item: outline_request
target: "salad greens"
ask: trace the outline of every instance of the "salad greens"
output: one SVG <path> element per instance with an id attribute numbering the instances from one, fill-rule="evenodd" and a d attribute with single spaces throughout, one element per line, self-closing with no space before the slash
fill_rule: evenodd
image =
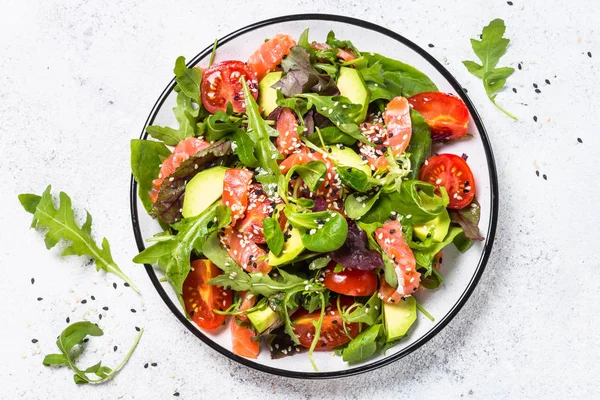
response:
<path id="1" fill-rule="evenodd" d="M 140 329 L 138 334 L 135 339 L 133 344 L 121 362 L 117 367 L 113 368 L 103 365 L 101 361 L 85 369 L 81 369 L 75 365 L 75 361 L 72 353 L 75 346 L 80 345 L 87 336 L 103 336 L 103 331 L 96 324 L 86 321 L 80 321 L 70 325 L 61 333 L 57 339 L 56 344 L 61 354 L 50 354 L 46 355 L 43 361 L 43 365 L 48 366 L 67 366 L 75 373 L 73 377 L 76 384 L 97 383 L 101 383 L 110 379 L 122 368 L 129 359 L 137 346 L 140 340 L 144 330 Z M 92 373 L 96 377 L 89 377 Z"/>
<path id="2" fill-rule="evenodd" d="M 505 114 L 514 120 L 518 120 L 517 118 L 505 110 L 496 103 L 497 93 L 505 87 L 506 79 L 514 73 L 514 68 L 508 67 L 497 67 L 499 60 L 505 53 L 510 40 L 503 37 L 506 27 L 502 19 L 495 19 L 482 29 L 481 40 L 471 39 L 471 44 L 474 52 L 480 60 L 481 64 L 471 61 L 463 61 L 463 63 L 470 73 L 479 78 L 482 79 L 487 96 L 494 105 Z"/>
<path id="3" fill-rule="evenodd" d="M 25 210 L 33 215 L 32 228 L 47 228 L 45 235 L 46 248 L 51 249 L 62 239 L 70 243 L 63 249 L 62 256 L 70 255 L 89 256 L 95 260 L 97 270 L 102 269 L 118 276 L 128 284 L 139 294 L 139 290 L 135 285 L 121 270 L 113 260 L 108 240 L 104 238 L 100 247 L 93 239 L 91 234 L 92 224 L 92 215 L 86 211 L 86 219 L 81 228 L 76 222 L 70 197 L 65 192 L 60 192 L 59 196 L 60 202 L 58 210 L 54 206 L 51 191 L 51 186 L 48 186 L 41 196 L 33 194 L 20 194 L 19 199 Z"/>
<path id="4" fill-rule="evenodd" d="M 419 288 L 435 289 L 443 282 L 440 251 L 452 242 L 462 252 L 478 239 L 479 205 L 474 198 L 474 183 L 463 180 L 461 188 L 446 188 L 442 183 L 453 176 L 423 177 L 432 153 L 432 115 L 401 98 L 389 105 L 391 99 L 439 90 L 424 73 L 401 61 L 357 49 L 351 41 L 338 38 L 330 31 L 324 43 L 310 42 L 307 28 L 296 42 L 284 34 L 267 40 L 267 48 L 285 49 L 276 65 L 266 66 L 262 46 L 245 64 L 235 61 L 215 63 L 203 75 L 199 68 L 187 68 L 183 57 L 176 60 L 177 129 L 150 126 L 147 131 L 156 141 L 132 141 L 132 168 L 143 203 L 166 229 L 148 241 L 152 244 L 133 259 L 135 263 L 158 264 L 192 320 L 205 330 L 221 326 L 230 315 L 232 336 L 240 333 L 233 351 L 248 357 L 258 356 L 257 342 L 265 341 L 274 359 L 306 351 L 316 370 L 312 355 L 316 350 L 333 350 L 351 364 L 368 360 L 403 339 L 422 307 L 411 297 Z M 203 149 L 185 155 L 181 161 L 166 148 L 188 137 Z M 166 156 L 175 171 L 167 171 L 154 202 L 147 196 Z M 182 206 L 184 199 L 203 199 L 215 195 L 183 219 Z M 221 174 L 214 183 L 209 176 L 188 184 L 199 172 L 212 168 Z M 223 80 L 224 85 L 213 85 L 207 77 Z M 457 206 L 458 197 L 471 204 Z"/>

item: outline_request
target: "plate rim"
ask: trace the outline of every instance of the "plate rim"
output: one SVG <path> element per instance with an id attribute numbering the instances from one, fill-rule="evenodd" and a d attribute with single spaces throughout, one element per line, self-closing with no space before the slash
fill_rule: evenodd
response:
<path id="1" fill-rule="evenodd" d="M 498 180 L 495 162 L 489 138 L 480 116 L 466 93 L 453 75 L 436 59 L 421 47 L 400 34 L 376 24 L 347 16 L 321 13 L 299 13 L 271 18 L 253 23 L 232 32 L 218 40 L 217 48 L 243 34 L 262 27 L 284 22 L 310 20 L 335 21 L 365 28 L 387 36 L 405 45 L 420 55 L 436 69 L 450 84 L 465 103 L 478 130 L 483 144 L 490 180 L 490 217 L 486 240 L 478 265 L 473 276 L 454 305 L 435 327 L 406 347 L 394 354 L 375 362 L 338 371 L 326 372 L 303 372 L 286 370 L 265 365 L 237 355 L 210 339 L 190 322 L 179 309 L 179 303 L 175 304 L 166 292 L 151 265 L 143 264 L 153 285 L 164 302 L 182 324 L 192 333 L 211 348 L 230 359 L 253 369 L 275 375 L 301 379 L 328 379 L 352 376 L 374 370 L 394 362 L 414 352 L 439 333 L 458 313 L 466 303 L 477 285 L 486 267 L 494 243 L 498 214 Z M 145 247 L 139 224 L 137 205 L 137 183 L 131 174 L 130 183 L 130 211 L 135 240 L 139 251 L 143 251 Z M 152 123 L 156 115 L 175 86 L 174 77 L 160 95 L 149 114 L 139 139 L 145 140 L 148 136 L 144 129 Z M 213 47 L 212 43 L 190 60 L 188 66 L 194 65 L 211 53 Z"/>

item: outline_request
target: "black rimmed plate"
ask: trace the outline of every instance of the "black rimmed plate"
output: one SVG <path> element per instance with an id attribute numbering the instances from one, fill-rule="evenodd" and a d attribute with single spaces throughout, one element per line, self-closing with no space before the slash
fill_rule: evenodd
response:
<path id="1" fill-rule="evenodd" d="M 146 264 L 147 273 L 159 294 L 181 323 L 202 341 L 225 356 L 250 367 L 269 373 L 296 378 L 328 378 L 352 375 L 375 369 L 399 359 L 416 350 L 434 336 L 456 315 L 467 300 L 482 275 L 491 250 L 495 232 L 498 208 L 497 176 L 490 143 L 479 115 L 457 81 L 441 64 L 425 51 L 405 37 L 377 25 L 348 17 L 320 14 L 298 14 L 270 19 L 247 26 L 224 37 L 219 40 L 216 60 L 240 59 L 245 60 L 264 40 L 278 33 L 286 33 L 297 38 L 305 28 L 310 28 L 310 40 L 324 41 L 328 32 L 334 30 L 338 38 L 351 40 L 359 50 L 376 52 L 412 65 L 427 74 L 441 91 L 456 94 L 464 100 L 471 114 L 469 133 L 474 137 L 468 140 L 457 141 L 444 147 L 443 151 L 460 155 L 464 153 L 469 155 L 469 164 L 474 174 L 477 185 L 477 197 L 482 207 L 480 229 L 487 239 L 477 243 L 465 254 L 460 254 L 451 245 L 444 252 L 443 273 L 446 281 L 438 290 L 420 292 L 416 297 L 435 318 L 434 323 L 421 315 L 406 337 L 397 345 L 382 355 L 357 365 L 349 365 L 329 352 L 315 352 L 314 359 L 320 371 L 314 371 L 305 353 L 272 361 L 267 350 L 263 348 L 257 360 L 251 360 L 232 354 L 229 330 L 224 328 L 217 333 L 204 332 L 186 318 L 173 291 L 168 284 L 159 282 L 160 271 Z M 145 240 L 160 231 L 159 224 L 146 214 L 137 197 L 136 182 L 131 178 L 131 210 L 134 233 L 139 251 L 145 249 Z M 175 125 L 171 109 L 175 103 L 174 84 L 172 79 L 151 111 L 141 136 L 146 139 L 145 127 L 152 124 L 165 125 Z M 188 65 L 208 66 L 212 45 L 193 58 Z"/>

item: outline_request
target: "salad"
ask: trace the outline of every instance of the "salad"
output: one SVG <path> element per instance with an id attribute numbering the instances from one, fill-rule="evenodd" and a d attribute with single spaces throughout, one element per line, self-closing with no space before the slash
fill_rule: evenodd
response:
<path id="1" fill-rule="evenodd" d="M 313 351 L 334 351 L 349 363 L 358 363 L 383 352 L 406 336 L 420 311 L 432 318 L 414 297 L 422 290 L 435 290 L 442 282 L 442 249 L 452 244 L 464 253 L 479 236 L 475 181 L 466 157 L 442 152 L 446 141 L 467 139 L 469 113 L 462 99 L 440 91 L 426 75 L 411 66 L 379 54 L 360 51 L 350 41 L 337 39 L 332 31 L 323 43 L 308 40 L 308 29 L 297 40 L 286 34 L 278 34 L 259 45 L 246 62 L 238 60 L 214 62 L 216 43 L 208 66 L 187 68 L 183 56 L 175 61 L 176 104 L 173 110 L 179 127 L 147 126 L 147 133 L 156 140 L 132 140 L 132 172 L 137 182 L 140 200 L 150 215 L 158 220 L 164 231 L 148 240 L 151 244 L 134 259 L 136 263 L 157 264 L 176 293 L 188 317 L 204 330 L 230 329 L 234 354 L 255 359 L 264 346 L 274 359 L 307 351 L 310 361 Z"/>

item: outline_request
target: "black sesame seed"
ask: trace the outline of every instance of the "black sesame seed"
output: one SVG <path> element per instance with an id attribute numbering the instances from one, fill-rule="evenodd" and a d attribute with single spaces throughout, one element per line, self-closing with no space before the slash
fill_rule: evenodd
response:
<path id="1" fill-rule="evenodd" d="M 533 87 L 536 88 L 538 88 L 538 85 L 535 83 L 533 83 Z"/>
<path id="2" fill-rule="evenodd" d="M 113 351 L 116 352 L 118 348 L 119 347 L 115 345 L 113 348 Z"/>
<path id="3" fill-rule="evenodd" d="M 125 287 L 130 287 L 130 284 L 126 282 L 124 284 Z"/>
<path id="4" fill-rule="evenodd" d="M 109 307 L 105 306 L 101 308 L 104 310 L 107 311 L 109 310 Z"/>
<path id="5" fill-rule="evenodd" d="M 389 232 L 391 234 L 393 234 L 397 231 L 395 229 L 391 229 Z"/>
<path id="6" fill-rule="evenodd" d="M 534 122 L 537 122 L 538 120 L 537 116 L 534 116 L 533 118 Z"/>
<path id="7" fill-rule="evenodd" d="M 326 347 L 327 344 L 326 343 L 322 343 L 321 346 L 322 347 Z"/>
<path id="8" fill-rule="evenodd" d="M 430 43 L 430 44 L 427 45 L 431 48 L 435 47 L 434 46 L 434 45 Z"/>
<path id="9" fill-rule="evenodd" d="M 37 344 L 38 340 L 34 338 L 34 339 L 31 340 L 31 342 L 35 344 L 36 342 Z"/>
<path id="10" fill-rule="evenodd" d="M 338 321 L 336 320 L 332 320 L 332 324 L 338 324 Z"/>
<path id="11" fill-rule="evenodd" d="M 195 312 L 194 310 L 193 310 L 189 312 L 189 316 L 192 317 L 194 316 Z"/>
<path id="12" fill-rule="evenodd" d="M 583 143 L 582 139 L 581 138 L 577 138 L 577 140 L 579 143 Z"/>
<path id="13" fill-rule="evenodd" d="M 86 304 L 88 302 L 86 301 L 88 300 L 85 299 L 81 300 L 82 305 L 83 304 Z"/>
<path id="14" fill-rule="evenodd" d="M 98 317 L 101 321 L 102 318 L 102 314 L 99 314 Z"/>
<path id="15" fill-rule="evenodd" d="M 115 283 L 113 283 L 113 288 L 116 289 L 117 289 L 117 284 Z"/>
<path id="16" fill-rule="evenodd" d="M 507 4 L 510 6 L 514 5 L 513 4 L 513 2 L 511 1 L 507 1 Z"/>
<path id="17" fill-rule="evenodd" d="M 550 79 L 545 79 L 545 83 L 549 85 L 552 83 L 548 80 Z"/>
<path id="18" fill-rule="evenodd" d="M 84 338 L 83 341 L 85 343 L 87 343 L 89 340 L 89 338 Z"/>
<path id="19" fill-rule="evenodd" d="M 391 304 L 392 303 L 395 303 L 395 300 L 394 299 L 390 299 Z"/>
<path id="20" fill-rule="evenodd" d="M 587 52 L 588 57 L 592 58 L 592 53 L 591 52 Z"/>
<path id="21" fill-rule="evenodd" d="M 156 367 L 157 365 L 157 363 L 155 362 L 150 364 L 152 365 L 150 366 Z"/>
<path id="22" fill-rule="evenodd" d="M 512 91 L 515 93 L 517 93 L 517 89 L 516 88 L 512 88 Z"/>
<path id="23" fill-rule="evenodd" d="M 145 363 L 144 366 L 144 368 L 148 368 L 149 364 L 147 363 Z"/>
<path id="24" fill-rule="evenodd" d="M 173 396 L 178 397 L 179 397 L 180 393 L 179 395 L 179 392 L 175 392 L 174 391 Z"/>
<path id="25" fill-rule="evenodd" d="M 544 174 L 542 176 L 544 180 L 547 180 L 547 176 L 548 175 Z"/>
<path id="26" fill-rule="evenodd" d="M 33 278 L 31 278 L 31 284 L 33 285 L 35 281 L 35 279 Z"/>
<path id="27" fill-rule="evenodd" d="M 540 174 L 539 170 L 536 170 L 536 176 L 538 176 L 539 178 Z"/>
<path id="28" fill-rule="evenodd" d="M 535 89 L 535 92 L 539 94 L 540 92 L 541 94 L 541 90 L 539 89 Z"/>
<path id="29" fill-rule="evenodd" d="M 467 88 L 464 88 L 463 86 L 462 90 L 466 93 L 468 93 L 468 92 Z"/>
<path id="30" fill-rule="evenodd" d="M 66 323 L 70 323 L 70 317 L 67 317 L 66 319 Z"/>
<path id="31" fill-rule="evenodd" d="M 95 296 L 92 295 L 91 298 L 91 300 L 95 300 Z"/>
<path id="32" fill-rule="evenodd" d="M 42 297 L 38 297 L 37 300 L 37 301 L 41 301 L 44 299 Z"/>
<path id="33" fill-rule="evenodd" d="M 137 312 L 133 307 L 130 311 L 133 313 L 136 313 Z"/>
<path id="34" fill-rule="evenodd" d="M 518 65 L 518 69 L 521 70 L 522 70 L 522 65 L 520 62 Z"/>
<path id="35" fill-rule="evenodd" d="M 140 328 L 136 326 L 135 329 L 135 330 L 139 332 L 140 330 Z"/>

